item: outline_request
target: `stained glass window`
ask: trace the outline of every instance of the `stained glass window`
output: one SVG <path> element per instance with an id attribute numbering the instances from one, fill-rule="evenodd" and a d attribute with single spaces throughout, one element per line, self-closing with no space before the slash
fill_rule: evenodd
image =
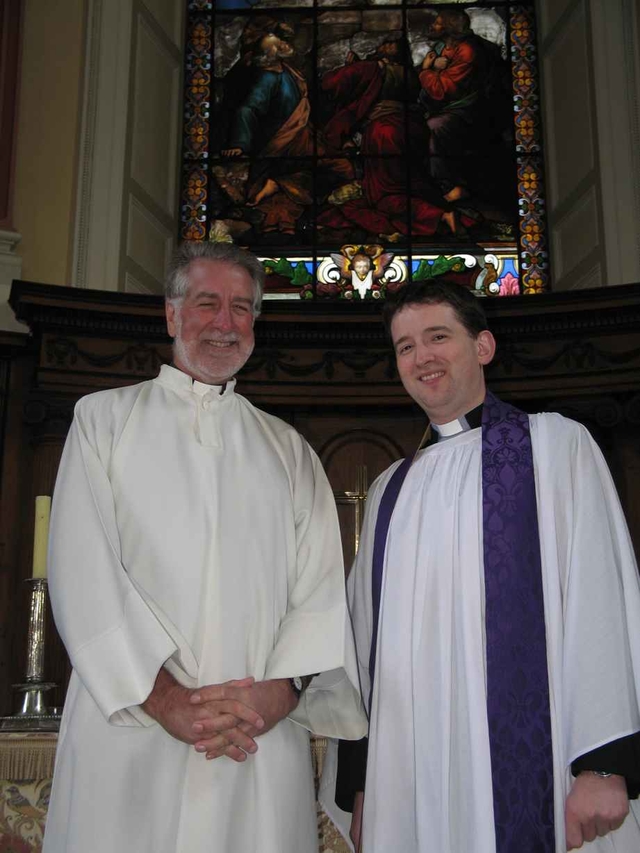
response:
<path id="1" fill-rule="evenodd" d="M 378 298 L 405 282 L 441 274 L 488 296 L 543 292 L 548 284 L 541 142 L 533 2 L 441 2 L 355 0 L 190 0 L 187 21 L 181 239 L 230 239 L 255 251 L 269 271 L 267 294 L 279 298 Z"/>

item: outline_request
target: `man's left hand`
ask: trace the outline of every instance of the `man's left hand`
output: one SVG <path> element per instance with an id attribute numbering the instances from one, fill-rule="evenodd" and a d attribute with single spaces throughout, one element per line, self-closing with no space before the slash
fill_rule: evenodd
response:
<path id="1" fill-rule="evenodd" d="M 256 682 L 249 687 L 234 688 L 234 698 L 258 712 L 264 721 L 264 728 L 258 729 L 248 723 L 240 723 L 238 727 L 251 738 L 264 734 L 289 715 L 296 706 L 298 701 L 291 687 L 289 680 L 285 678 Z M 224 731 L 218 731 L 208 720 L 199 720 L 198 729 L 201 736 L 195 747 L 200 752 L 206 751 L 206 757 L 210 759 L 227 755 L 235 758 L 235 751 Z M 202 687 L 192 694 L 190 701 L 195 704 L 205 703 L 210 700 L 210 687 Z"/>
<path id="2" fill-rule="evenodd" d="M 576 778 L 567 798 L 565 806 L 565 817 L 567 850 L 578 848 L 586 841 L 591 842 L 598 836 L 603 836 L 620 827 L 629 811 L 629 803 L 625 779 L 618 775 L 602 777 L 588 771 L 583 771 Z"/>
<path id="3" fill-rule="evenodd" d="M 422 70 L 430 70 L 434 63 L 437 58 L 437 55 L 435 51 L 430 51 L 423 60 L 422 65 Z"/>

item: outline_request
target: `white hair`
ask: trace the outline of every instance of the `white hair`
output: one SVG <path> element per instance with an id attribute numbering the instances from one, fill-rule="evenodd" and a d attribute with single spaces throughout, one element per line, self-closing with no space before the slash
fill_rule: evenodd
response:
<path id="1" fill-rule="evenodd" d="M 251 278 L 253 289 L 253 313 L 256 318 L 260 313 L 262 297 L 264 286 L 265 272 L 261 262 L 251 253 L 231 243 L 217 243 L 193 241 L 185 241 L 176 251 L 168 267 L 165 282 L 165 298 L 170 301 L 182 300 L 186 296 L 189 285 L 189 265 L 197 259 L 225 262 L 239 267 L 247 272 Z"/>

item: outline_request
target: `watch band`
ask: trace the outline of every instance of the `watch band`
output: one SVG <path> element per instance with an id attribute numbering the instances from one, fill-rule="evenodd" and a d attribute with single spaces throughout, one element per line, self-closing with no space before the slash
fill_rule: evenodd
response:
<path id="1" fill-rule="evenodd" d="M 293 691 L 299 700 L 304 688 L 303 682 L 301 677 L 298 676 L 294 677 L 290 677 L 289 682 Z"/>

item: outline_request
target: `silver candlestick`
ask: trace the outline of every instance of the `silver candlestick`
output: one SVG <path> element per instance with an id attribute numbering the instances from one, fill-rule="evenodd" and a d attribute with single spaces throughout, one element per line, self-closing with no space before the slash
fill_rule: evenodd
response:
<path id="1" fill-rule="evenodd" d="M 28 626 L 26 674 L 24 683 L 14 685 L 15 690 L 21 698 L 19 710 L 13 715 L 0 718 L 0 729 L 6 731 L 55 731 L 59 729 L 60 717 L 49 709 L 45 702 L 44 694 L 55 687 L 55 683 L 44 681 L 45 635 L 47 596 L 47 580 L 43 578 L 29 578 L 24 582 L 31 587 L 29 621 Z"/>

